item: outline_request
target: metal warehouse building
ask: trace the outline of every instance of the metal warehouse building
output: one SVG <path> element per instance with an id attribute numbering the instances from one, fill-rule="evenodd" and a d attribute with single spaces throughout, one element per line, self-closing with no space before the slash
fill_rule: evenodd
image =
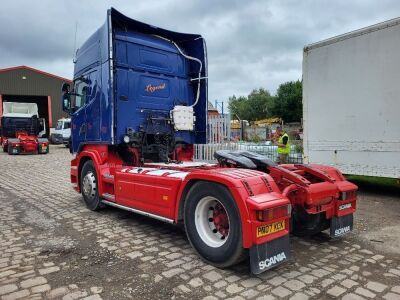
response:
<path id="1" fill-rule="evenodd" d="M 38 108 L 39 116 L 46 119 L 46 126 L 48 130 L 54 126 L 55 126 L 57 120 L 65 116 L 61 109 L 61 87 L 63 82 L 72 82 L 68 79 L 64 78 L 26 66 L 19 66 L 4 69 L 0 69 L 0 115 L 2 115 L 3 102 L 21 102 L 38 103 Z"/>

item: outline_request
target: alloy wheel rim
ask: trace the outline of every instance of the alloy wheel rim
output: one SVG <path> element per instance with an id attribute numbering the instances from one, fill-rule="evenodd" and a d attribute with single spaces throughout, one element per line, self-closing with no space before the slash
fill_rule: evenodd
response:
<path id="1" fill-rule="evenodd" d="M 197 232 L 204 243 L 211 247 L 216 248 L 220 247 L 225 244 L 229 236 L 229 232 L 230 224 L 229 217 L 223 204 L 217 199 L 210 196 L 208 196 L 201 199 L 198 203 L 195 210 L 195 225 Z"/>
<path id="2" fill-rule="evenodd" d="M 95 197 L 97 188 L 96 179 L 94 173 L 90 171 L 90 172 L 87 173 L 83 179 L 83 187 L 82 187 L 84 195 L 90 199 L 91 200 L 93 200 Z"/>

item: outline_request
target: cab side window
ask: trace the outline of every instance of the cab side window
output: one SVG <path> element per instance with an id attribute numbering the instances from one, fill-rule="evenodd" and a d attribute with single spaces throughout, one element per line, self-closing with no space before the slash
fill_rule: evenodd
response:
<path id="1" fill-rule="evenodd" d="M 87 83 L 86 83 L 82 81 L 76 81 L 74 90 L 76 95 L 75 96 L 74 106 L 75 110 L 77 110 L 83 106 L 85 105 L 88 87 Z"/>

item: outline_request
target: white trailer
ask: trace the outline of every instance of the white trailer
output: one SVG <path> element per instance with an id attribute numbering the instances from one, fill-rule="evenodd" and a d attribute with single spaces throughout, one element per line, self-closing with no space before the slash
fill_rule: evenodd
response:
<path id="1" fill-rule="evenodd" d="M 306 46 L 304 50 L 303 63 L 303 106 L 304 128 L 304 162 L 327 164 L 337 167 L 346 174 L 400 178 L 400 18 L 397 18 Z"/>

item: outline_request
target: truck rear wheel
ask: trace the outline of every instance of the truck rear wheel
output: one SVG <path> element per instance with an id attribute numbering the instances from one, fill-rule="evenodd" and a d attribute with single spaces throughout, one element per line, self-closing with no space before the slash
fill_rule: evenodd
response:
<path id="1" fill-rule="evenodd" d="M 244 249 L 242 245 L 242 231 L 239 211 L 231 194 L 224 186 L 218 184 L 206 182 L 198 182 L 192 187 L 187 196 L 184 208 L 184 220 L 186 232 L 190 243 L 197 252 L 205 261 L 218 267 L 229 267 L 241 261 L 244 257 Z"/>
<path id="2" fill-rule="evenodd" d="M 84 163 L 80 176 L 80 187 L 82 194 L 84 200 L 87 207 L 91 210 L 95 211 L 101 209 L 103 206 L 100 198 L 98 192 L 98 183 L 97 174 L 92 161 L 89 160 Z"/>

